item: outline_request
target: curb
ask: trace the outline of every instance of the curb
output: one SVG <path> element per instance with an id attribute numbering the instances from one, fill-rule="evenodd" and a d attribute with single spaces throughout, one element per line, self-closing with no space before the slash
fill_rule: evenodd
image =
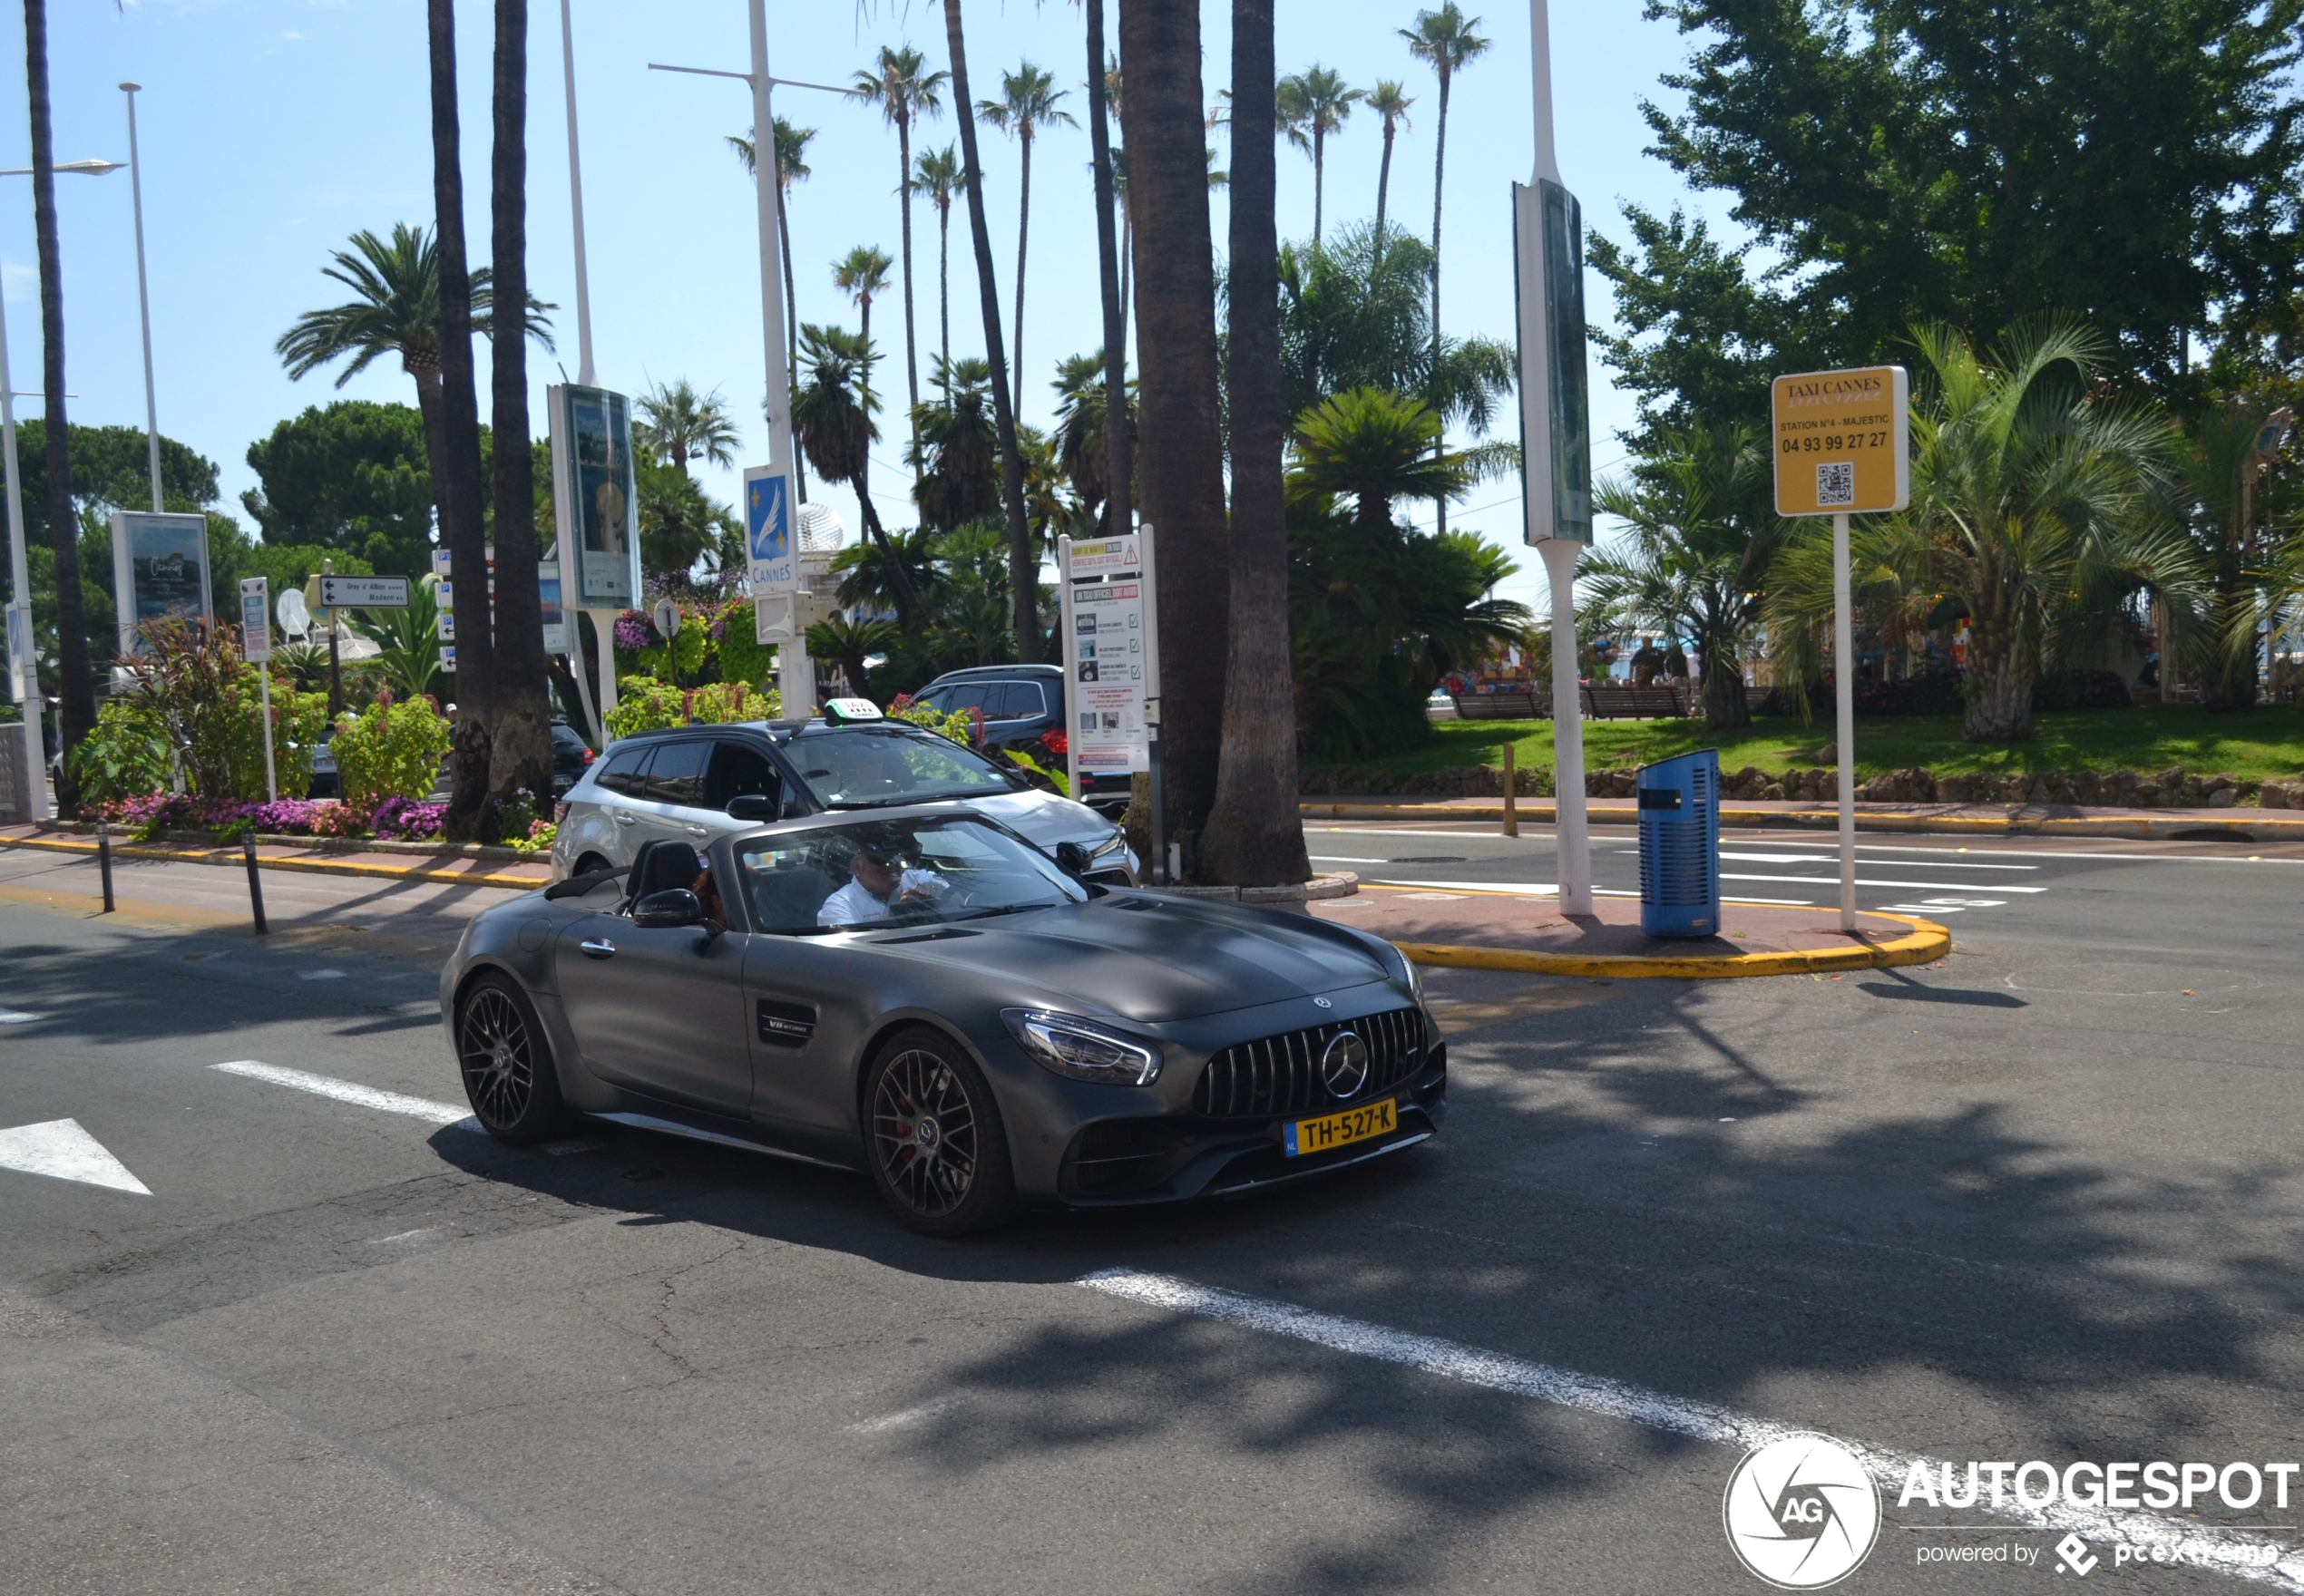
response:
<path id="1" fill-rule="evenodd" d="M 317 852 L 351 852 L 405 853 L 430 858 L 453 857 L 515 862 L 522 857 L 511 846 L 466 843 L 431 842 L 258 832 L 254 839 L 258 844 L 299 848 Z M 45 829 L 93 837 L 94 822 L 50 819 L 44 822 Z M 212 837 L 212 833 L 187 830 L 162 832 L 161 840 L 196 846 Z"/>
<path id="2" fill-rule="evenodd" d="M 549 882 L 532 878 L 306 859 L 286 858 L 257 854 L 259 869 L 531 890 L 542 890 Z M 112 849 L 114 858 L 195 863 L 229 867 L 241 866 L 245 857 L 238 849 L 180 850 L 117 844 Z M 0 847 L 94 855 L 99 844 L 59 840 L 0 838 Z"/>
<path id="3" fill-rule="evenodd" d="M 1883 968 L 1933 962 L 1952 949 L 1948 927 L 1903 914 L 1879 916 L 1913 927 L 1911 934 L 1881 942 L 1839 949 L 1681 958 L 1669 957 L 1589 956 L 1399 941 L 1393 944 L 1418 965 L 1605 978 L 1732 978 Z"/>
<path id="4" fill-rule="evenodd" d="M 1894 832 L 2019 836 L 2035 835 L 2097 836 L 2137 840 L 2304 841 L 2304 818 L 2215 819 L 2190 814 L 2164 819 L 2133 816 L 2045 816 L 2036 819 L 2004 816 L 1928 815 L 1908 812 L 1858 813 L 1855 830 Z M 1301 819 L 1500 822 L 1506 817 L 1503 806 L 1332 803 L 1300 803 Z M 1836 810 L 1785 811 L 1744 809 L 1723 805 L 1718 815 L 1723 826 L 1837 831 Z M 1638 811 L 1633 805 L 1613 803 L 1586 806 L 1592 824 L 1635 824 Z M 1550 824 L 1557 819 L 1554 806 L 1548 802 L 1517 804 L 1515 816 L 1523 822 Z"/>
<path id="5" fill-rule="evenodd" d="M 1352 896 L 1358 890 L 1358 877 L 1354 871 L 1316 873 L 1310 881 L 1298 884 L 1269 887 L 1178 886 L 1143 889 L 1169 894 L 1252 905 L 1297 903 Z"/>

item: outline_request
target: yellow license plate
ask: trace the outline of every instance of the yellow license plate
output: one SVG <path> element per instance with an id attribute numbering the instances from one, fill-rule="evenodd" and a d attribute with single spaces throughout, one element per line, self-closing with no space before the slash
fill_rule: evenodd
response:
<path id="1" fill-rule="evenodd" d="M 1285 1128 L 1285 1153 L 1290 1157 L 1323 1152 L 1391 1133 L 1398 1128 L 1395 1101 L 1388 1099 L 1327 1115 L 1289 1123 Z"/>

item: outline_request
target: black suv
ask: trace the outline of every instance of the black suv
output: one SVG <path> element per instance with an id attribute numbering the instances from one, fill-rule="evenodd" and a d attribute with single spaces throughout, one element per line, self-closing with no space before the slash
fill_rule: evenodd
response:
<path id="1" fill-rule="evenodd" d="M 1017 665 L 962 668 L 941 675 L 915 696 L 918 701 L 945 714 L 976 708 L 983 713 L 983 744 L 988 749 L 1026 746 L 1053 732 L 1069 735 L 1064 669 L 1058 665 Z M 1128 775 L 1089 776 L 1079 799 L 1103 813 L 1126 809 L 1131 789 Z"/>

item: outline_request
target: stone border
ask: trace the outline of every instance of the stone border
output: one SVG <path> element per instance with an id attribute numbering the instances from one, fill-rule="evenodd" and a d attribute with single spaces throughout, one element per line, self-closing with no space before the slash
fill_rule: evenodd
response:
<path id="1" fill-rule="evenodd" d="M 1936 922 L 1874 910 L 1865 913 L 1911 926 L 1911 934 L 1879 942 L 1862 940 L 1849 948 L 1705 956 L 1591 956 L 1401 941 L 1392 944 L 1420 965 L 1602 978 L 1730 978 L 1870 969 L 1935 962 L 1952 950 L 1948 929 Z"/>
<path id="2" fill-rule="evenodd" d="M 1306 882 L 1272 887 L 1181 886 L 1143 889 L 1176 895 L 1253 905 L 1289 904 L 1352 896 L 1358 892 L 1358 876 L 1352 871 L 1318 873 Z"/>

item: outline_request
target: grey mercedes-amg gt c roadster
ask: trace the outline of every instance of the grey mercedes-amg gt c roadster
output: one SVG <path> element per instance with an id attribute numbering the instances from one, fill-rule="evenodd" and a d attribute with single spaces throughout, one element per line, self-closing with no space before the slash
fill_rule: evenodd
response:
<path id="1" fill-rule="evenodd" d="M 1081 881 L 1089 861 L 1070 843 L 1051 857 L 996 821 L 952 803 L 812 816 L 718 837 L 700 854 L 684 842 L 650 842 L 628 869 L 580 876 L 486 910 L 473 920 L 442 974 L 443 1016 L 475 1115 L 491 1134 L 514 1143 L 552 1137 L 576 1114 L 593 1114 L 866 1173 L 896 1214 L 920 1231 L 951 1237 L 997 1223 L 1021 1204 L 1085 1207 L 1174 1202 L 1233 1193 L 1363 1162 L 1430 1139 L 1445 1108 L 1446 1052 L 1409 961 L 1378 938 L 1303 915 Z"/>

